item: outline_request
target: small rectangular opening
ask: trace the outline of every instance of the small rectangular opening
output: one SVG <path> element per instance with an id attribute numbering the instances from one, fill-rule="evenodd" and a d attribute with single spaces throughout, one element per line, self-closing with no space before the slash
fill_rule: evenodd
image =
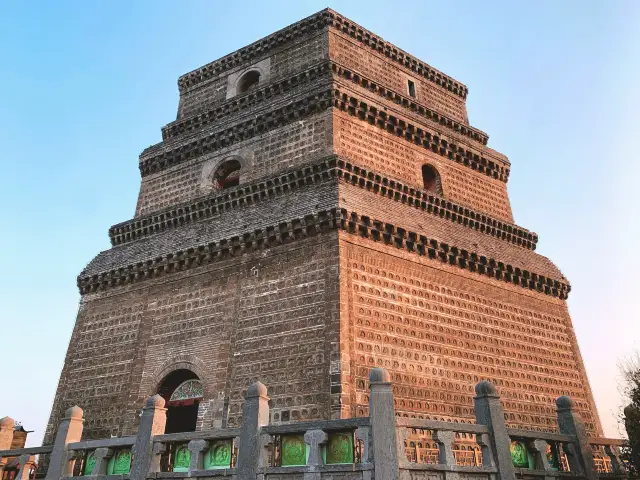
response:
<path id="1" fill-rule="evenodd" d="M 416 96 L 416 92 L 415 83 L 411 80 L 407 80 L 408 84 L 408 92 L 411 97 L 415 98 Z"/>

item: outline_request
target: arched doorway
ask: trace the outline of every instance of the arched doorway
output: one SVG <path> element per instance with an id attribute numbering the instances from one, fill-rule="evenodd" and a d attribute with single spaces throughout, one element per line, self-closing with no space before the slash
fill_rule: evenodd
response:
<path id="1" fill-rule="evenodd" d="M 185 369 L 180 369 L 172 372 L 165 377 L 158 388 L 158 393 L 166 400 L 167 414 L 167 420 L 165 430 L 165 434 L 173 433 L 195 431 L 197 420 L 198 408 L 203 395 L 203 389 L 201 381 L 196 374 L 189 370 Z"/>

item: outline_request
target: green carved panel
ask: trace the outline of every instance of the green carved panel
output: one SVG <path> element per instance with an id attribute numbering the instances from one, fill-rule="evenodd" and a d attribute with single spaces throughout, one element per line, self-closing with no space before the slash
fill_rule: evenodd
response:
<path id="1" fill-rule="evenodd" d="M 510 452 L 512 460 L 513 466 L 520 468 L 528 468 L 529 466 L 528 454 L 527 449 L 524 443 L 519 441 L 512 441 L 510 447 Z"/>
<path id="2" fill-rule="evenodd" d="M 175 446 L 175 450 L 173 462 L 173 472 L 186 472 L 189 470 L 190 462 L 190 452 L 186 444 L 184 444 Z"/>
<path id="3" fill-rule="evenodd" d="M 85 460 L 84 464 L 84 468 L 83 475 L 88 476 L 89 474 L 90 476 L 93 471 L 95 467 L 96 463 L 95 453 L 93 450 L 92 452 L 88 453 Z"/>
<path id="4" fill-rule="evenodd" d="M 107 467 L 107 474 L 112 475 L 117 475 L 128 474 L 130 471 L 132 457 L 131 450 L 127 449 L 123 449 L 116 452 L 109 460 Z"/>
<path id="5" fill-rule="evenodd" d="M 307 457 L 307 446 L 304 440 L 304 435 L 283 435 L 281 441 L 282 445 L 281 460 L 281 466 L 293 466 L 306 465 Z"/>
<path id="6" fill-rule="evenodd" d="M 354 462 L 353 435 L 351 432 L 337 432 L 335 433 L 330 433 L 328 437 L 328 441 L 326 445 L 325 454 L 325 464 L 346 464 Z"/>
<path id="7" fill-rule="evenodd" d="M 230 440 L 220 440 L 211 442 L 210 447 L 204 456 L 204 468 L 208 470 L 211 469 L 230 468 L 231 464 L 233 445 L 233 441 L 229 439 Z"/>

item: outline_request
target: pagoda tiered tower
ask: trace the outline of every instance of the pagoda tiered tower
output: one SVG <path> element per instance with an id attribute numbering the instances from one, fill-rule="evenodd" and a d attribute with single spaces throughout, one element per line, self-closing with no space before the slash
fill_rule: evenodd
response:
<path id="1" fill-rule="evenodd" d="M 244 391 L 256 379 L 269 387 L 271 423 L 367 415 L 369 369 L 380 366 L 390 371 L 399 415 L 473 423 L 473 385 L 485 378 L 495 384 L 501 396 L 510 426 L 544 430 L 555 429 L 555 397 L 570 394 L 593 436 L 602 431 L 566 304 L 570 283 L 550 260 L 536 253 L 537 234 L 515 224 L 506 187 L 511 166 L 507 157 L 488 147 L 488 135 L 469 124 L 466 107 L 467 87 L 333 11 L 327 9 L 178 78 L 180 96 L 177 119 L 162 128 L 162 142 L 143 151 L 139 159 L 141 186 L 134 218 L 110 228 L 111 248 L 97 255 L 78 277 L 81 300 L 45 439 L 50 441 L 64 410 L 75 403 L 85 409 L 85 436 L 91 438 L 134 433 L 140 407 L 146 397 L 159 392 L 169 402 L 168 432 L 239 425 Z"/>

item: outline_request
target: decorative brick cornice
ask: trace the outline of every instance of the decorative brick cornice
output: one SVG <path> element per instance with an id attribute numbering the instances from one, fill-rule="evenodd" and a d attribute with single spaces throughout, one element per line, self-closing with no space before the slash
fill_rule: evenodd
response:
<path id="1" fill-rule="evenodd" d="M 307 97 L 303 98 L 222 130 L 214 132 L 174 149 L 141 159 L 139 166 L 142 177 L 158 172 L 205 154 L 253 137 L 327 109 L 331 106 L 331 90 L 315 92 Z"/>
<path id="2" fill-rule="evenodd" d="M 88 276 L 79 275 L 77 282 L 81 294 L 96 292 L 112 287 L 127 285 L 208 264 L 223 259 L 262 249 L 276 246 L 294 240 L 304 238 L 335 229 L 340 221 L 340 210 L 331 209 L 263 228 L 250 231 L 243 234 L 164 255 L 152 259 L 94 275 Z"/>
<path id="3" fill-rule="evenodd" d="M 515 225 L 491 217 L 432 193 L 413 188 L 379 174 L 342 160 L 338 160 L 338 176 L 350 183 L 374 192 L 386 197 L 420 209 L 437 216 L 505 241 L 534 251 L 538 240 L 537 234 Z"/>
<path id="4" fill-rule="evenodd" d="M 175 137 L 184 133 L 196 130 L 205 126 L 219 121 L 223 118 L 289 91 L 303 84 L 307 84 L 325 75 L 331 70 L 329 62 L 324 61 L 296 74 L 268 84 L 262 88 L 238 95 L 203 113 L 170 123 L 162 128 L 163 141 Z"/>
<path id="5" fill-rule="evenodd" d="M 509 168 L 499 164 L 483 156 L 482 153 L 470 148 L 465 148 L 441 138 L 439 133 L 435 131 L 429 131 L 424 127 L 418 127 L 404 120 L 399 119 L 383 110 L 369 104 L 354 96 L 334 89 L 334 106 L 360 119 L 387 131 L 410 142 L 420 146 L 444 157 L 491 177 L 507 183 L 509 174 Z"/>
<path id="6" fill-rule="evenodd" d="M 400 248 L 473 272 L 556 297 L 566 299 L 571 288 L 568 283 L 557 280 L 504 263 L 499 260 L 468 251 L 427 236 L 413 232 L 392 224 L 378 221 L 369 217 L 342 209 L 341 213 L 340 228 L 352 234 L 357 234 L 363 237 Z"/>
<path id="7" fill-rule="evenodd" d="M 272 177 L 266 178 L 216 193 L 151 214 L 112 226 L 109 230 L 109 237 L 113 246 L 124 244 L 154 234 L 215 216 L 225 211 L 253 204 L 279 195 L 286 194 L 295 189 L 314 184 L 336 177 L 336 170 L 337 160 L 334 155 L 306 166 L 282 172 Z"/>
<path id="8" fill-rule="evenodd" d="M 225 191 L 198 198 L 192 201 L 174 206 L 164 210 L 112 226 L 108 231 L 112 246 L 124 244 L 158 233 L 212 217 L 226 211 L 252 204 L 336 177 L 340 178 L 349 183 L 374 192 L 392 200 L 404 203 L 441 218 L 524 248 L 535 250 L 539 238 L 536 234 L 516 225 L 499 220 L 429 192 L 414 188 L 375 172 L 362 168 L 336 156 L 331 156 L 305 166 L 285 171 L 275 176 L 248 183 Z"/>
<path id="9" fill-rule="evenodd" d="M 332 20 L 331 25 L 335 28 L 347 34 L 352 38 L 389 58 L 393 61 L 399 64 L 460 97 L 466 99 L 468 92 L 468 88 L 459 82 L 428 65 L 424 63 L 388 42 L 333 11 L 329 11 Z"/>
<path id="10" fill-rule="evenodd" d="M 337 177 L 349 183 L 371 191 L 392 200 L 400 202 L 447 220 L 524 248 L 535 250 L 538 239 L 537 234 L 516 225 L 505 222 L 456 203 L 434 194 L 420 190 L 353 164 L 334 155 L 317 162 L 298 168 L 282 172 L 276 176 L 264 179 L 210 195 L 151 214 L 112 226 L 108 231 L 112 246 L 116 246 L 184 225 L 209 218 L 229 210 L 253 204 L 306 186 Z"/>
<path id="11" fill-rule="evenodd" d="M 140 172 L 143 177 L 163 170 L 219 149 L 253 137 L 327 109 L 332 103 L 335 107 L 381 128 L 417 145 L 421 145 L 435 153 L 486 175 L 507 182 L 510 170 L 485 157 L 474 149 L 465 148 L 440 138 L 440 132 L 416 126 L 387 113 L 353 96 L 334 88 L 332 96 L 331 90 L 319 90 L 306 97 L 227 128 L 206 135 L 201 138 L 193 140 L 179 147 L 153 155 L 149 153 L 158 150 L 158 146 L 144 152 L 139 164 Z"/>
<path id="12" fill-rule="evenodd" d="M 331 62 L 332 71 L 338 76 L 351 81 L 372 92 L 436 123 L 470 139 L 481 143 L 487 146 L 489 135 L 478 129 L 462 123 L 433 109 L 421 104 L 414 98 L 408 97 L 378 83 L 371 79 L 364 76 L 360 73 L 339 64 L 335 62 Z"/>
<path id="13" fill-rule="evenodd" d="M 325 9 L 260 40 L 180 77 L 178 81 L 179 90 L 183 92 L 201 83 L 216 77 L 230 69 L 265 55 L 272 50 L 311 34 L 329 26 L 346 34 L 366 46 L 385 56 L 404 67 L 460 97 L 466 99 L 468 88 L 459 82 L 417 59 L 335 12 L 329 9 Z"/>
<path id="14" fill-rule="evenodd" d="M 93 293 L 113 287 L 131 284 L 212 263 L 219 260 L 274 246 L 339 228 L 349 233 L 387 244 L 476 273 L 566 300 L 570 289 L 569 284 L 504 263 L 498 260 L 471 252 L 385 222 L 381 222 L 346 210 L 337 208 L 319 212 L 264 228 L 257 229 L 225 239 L 196 246 L 86 277 L 81 273 L 78 278 L 78 286 L 81 294 Z"/>
<path id="15" fill-rule="evenodd" d="M 225 71 L 245 63 L 257 57 L 263 56 L 272 50 L 320 30 L 331 24 L 332 19 L 328 10 L 323 10 L 236 51 L 184 75 L 179 78 L 178 85 L 181 92 L 208 80 L 216 77 Z"/>

